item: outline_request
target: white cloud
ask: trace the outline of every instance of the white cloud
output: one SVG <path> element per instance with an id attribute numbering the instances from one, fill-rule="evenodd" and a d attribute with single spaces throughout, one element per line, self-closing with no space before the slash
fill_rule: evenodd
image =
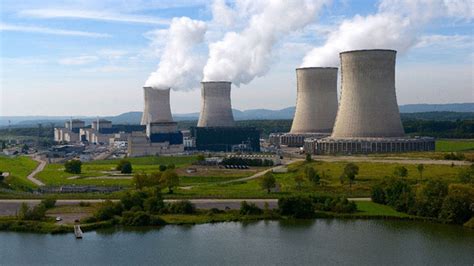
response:
<path id="1" fill-rule="evenodd" d="M 474 48 L 474 40 L 473 36 L 465 35 L 441 35 L 436 34 L 430 35 L 421 36 L 418 41 L 414 48 L 436 47 L 451 48 L 470 48 L 468 47 Z"/>
<path id="2" fill-rule="evenodd" d="M 85 56 L 81 56 L 73 57 L 63 58 L 58 61 L 60 65 L 83 65 L 92 63 L 98 60 L 99 59 L 97 56 L 93 56 L 83 55 Z"/>
<path id="3" fill-rule="evenodd" d="M 70 36 L 91 37 L 97 38 L 112 37 L 108 34 L 91 32 L 81 31 L 67 30 L 52 28 L 32 26 L 14 25 L 10 24 L 0 23 L 0 31 L 11 31 L 22 32 L 39 33 L 43 34 L 62 35 Z"/>
<path id="4" fill-rule="evenodd" d="M 84 10 L 60 9 L 30 9 L 26 10 L 19 11 L 19 16 L 38 18 L 49 19 L 60 18 L 83 19 L 96 20 L 107 21 L 150 24 L 165 25 L 169 25 L 169 20 L 154 17 L 125 14 L 108 12 L 104 11 Z"/>

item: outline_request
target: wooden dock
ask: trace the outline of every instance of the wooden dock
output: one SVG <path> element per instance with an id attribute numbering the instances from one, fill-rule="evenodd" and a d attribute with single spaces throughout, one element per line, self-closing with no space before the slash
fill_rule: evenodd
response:
<path id="1" fill-rule="evenodd" d="M 74 225 L 74 232 L 76 239 L 82 239 L 83 237 L 83 233 L 80 227 L 80 225 Z"/>

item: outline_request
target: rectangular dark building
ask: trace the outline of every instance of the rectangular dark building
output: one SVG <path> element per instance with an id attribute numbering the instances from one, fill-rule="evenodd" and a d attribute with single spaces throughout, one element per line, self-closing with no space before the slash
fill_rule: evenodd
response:
<path id="1" fill-rule="evenodd" d="M 208 151 L 218 151 L 231 152 L 236 150 L 256 152 L 260 152 L 260 133 L 256 128 L 250 127 L 191 127 L 190 131 L 192 136 L 195 140 L 197 150 Z"/>

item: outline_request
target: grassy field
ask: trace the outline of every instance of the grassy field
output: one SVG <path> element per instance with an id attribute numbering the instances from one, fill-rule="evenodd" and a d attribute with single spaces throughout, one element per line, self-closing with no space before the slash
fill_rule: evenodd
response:
<path id="1" fill-rule="evenodd" d="M 386 205 L 377 204 L 372 202 L 359 201 L 357 202 L 356 202 L 358 213 L 364 215 L 375 217 L 381 216 L 382 217 L 409 217 L 409 215 L 407 214 L 398 212 L 391 207 Z"/>
<path id="2" fill-rule="evenodd" d="M 37 166 L 39 163 L 26 156 L 22 156 L 15 158 L 0 156 L 0 171 L 7 172 L 11 175 L 5 179 L 5 183 L 11 186 L 11 188 L 24 190 L 30 189 L 36 187 L 36 186 L 26 178 Z"/>
<path id="3" fill-rule="evenodd" d="M 430 179 L 442 179 L 449 183 L 457 182 L 457 175 L 459 171 L 468 166 L 458 166 L 452 167 L 448 165 L 425 165 L 422 180 L 416 168 L 416 165 L 410 164 L 405 165 L 401 164 L 377 163 L 363 162 L 357 164 L 359 167 L 359 174 L 351 188 L 347 183 L 341 184 L 339 178 L 346 163 L 344 162 L 314 162 L 307 164 L 301 162 L 290 165 L 288 173 L 274 174 L 279 187 L 279 192 L 275 192 L 268 194 L 260 187 L 259 180 L 252 180 L 245 182 L 238 182 L 226 184 L 220 184 L 216 183 L 196 186 L 190 189 L 178 189 L 172 197 L 199 198 L 207 197 L 224 198 L 273 198 L 291 194 L 308 194 L 312 193 L 332 195 L 343 195 L 351 197 L 366 197 L 370 196 L 370 190 L 372 186 L 386 176 L 392 176 L 396 166 L 405 166 L 408 170 L 408 175 L 407 179 L 415 183 L 419 182 L 423 183 Z M 315 186 L 308 181 L 304 180 L 300 190 L 298 190 L 294 177 L 303 173 L 303 168 L 310 165 L 320 173 L 325 172 L 327 176 L 324 182 L 324 186 L 319 185 Z"/>
<path id="4" fill-rule="evenodd" d="M 470 151 L 474 151 L 474 140 L 437 140 L 436 143 L 436 151 L 441 152 L 453 152 Z"/>

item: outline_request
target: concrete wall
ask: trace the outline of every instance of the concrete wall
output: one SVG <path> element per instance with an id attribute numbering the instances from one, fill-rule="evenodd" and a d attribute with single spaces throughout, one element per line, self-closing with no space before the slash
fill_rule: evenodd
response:
<path id="1" fill-rule="evenodd" d="M 332 138 L 377 137 L 400 137 L 404 136 L 404 130 L 401 121 L 396 97 L 395 84 L 395 67 L 396 51 L 390 50 L 360 50 L 344 52 L 340 54 L 341 64 L 341 74 L 342 90 L 340 103 L 335 124 L 333 131 Z"/>
<path id="2" fill-rule="evenodd" d="M 232 112 L 231 103 L 231 82 L 219 82 L 202 82 L 201 99 L 201 111 L 197 127 L 231 127 L 235 124 Z"/>
<path id="3" fill-rule="evenodd" d="M 144 125 L 154 122 L 169 122 L 173 121 L 170 106 L 170 89 L 157 89 L 149 87 L 144 87 L 144 102 L 145 102 L 143 115 L 142 117 L 141 124 Z"/>
<path id="4" fill-rule="evenodd" d="M 296 109 L 290 133 L 302 133 L 331 132 L 333 128 L 338 106 L 337 105 L 337 68 L 302 68 L 296 69 L 297 81 L 297 96 Z"/>
<path id="5" fill-rule="evenodd" d="M 184 144 L 175 145 L 171 145 L 167 142 L 153 143 L 148 141 L 147 137 L 144 133 L 140 132 L 133 132 L 128 139 L 128 157 L 135 157 L 151 155 L 174 154 L 182 153 L 184 150 Z"/>

